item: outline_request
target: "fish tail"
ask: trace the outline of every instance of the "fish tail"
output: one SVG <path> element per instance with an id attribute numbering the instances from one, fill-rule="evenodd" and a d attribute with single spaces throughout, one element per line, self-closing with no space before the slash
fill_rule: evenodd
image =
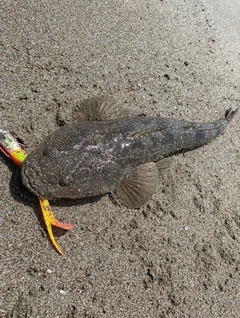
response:
<path id="1" fill-rule="evenodd" d="M 226 111 L 224 118 L 218 121 L 209 123 L 199 123 L 179 122 L 179 125 L 177 125 L 176 130 L 174 134 L 174 143 L 173 147 L 174 153 L 179 153 L 189 151 L 199 147 L 208 143 L 212 140 L 216 138 L 226 127 L 230 121 L 231 121 L 238 111 L 238 109 L 234 110 L 234 111 L 230 109 Z"/>
<path id="2" fill-rule="evenodd" d="M 225 112 L 225 120 L 229 121 L 228 122 L 232 120 L 233 117 L 237 114 L 238 110 L 238 107 L 236 110 L 232 110 L 231 108 L 229 109 Z"/>

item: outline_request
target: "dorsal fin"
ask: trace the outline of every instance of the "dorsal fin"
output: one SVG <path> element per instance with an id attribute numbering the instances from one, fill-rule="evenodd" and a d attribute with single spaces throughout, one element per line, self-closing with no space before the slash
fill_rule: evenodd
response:
<path id="1" fill-rule="evenodd" d="M 119 101 L 116 101 L 113 97 L 109 96 L 97 96 L 86 99 L 82 102 L 78 108 L 80 120 L 97 121 L 101 121 L 115 119 L 124 118 L 128 117 L 126 110 Z"/>

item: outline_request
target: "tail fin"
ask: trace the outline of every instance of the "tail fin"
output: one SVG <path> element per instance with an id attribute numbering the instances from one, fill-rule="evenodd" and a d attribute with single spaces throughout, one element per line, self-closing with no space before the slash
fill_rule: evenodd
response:
<path id="1" fill-rule="evenodd" d="M 229 121 L 228 122 L 232 120 L 233 117 L 237 114 L 238 110 L 238 108 L 235 110 L 233 111 L 231 108 L 229 109 L 225 112 L 225 120 Z"/>

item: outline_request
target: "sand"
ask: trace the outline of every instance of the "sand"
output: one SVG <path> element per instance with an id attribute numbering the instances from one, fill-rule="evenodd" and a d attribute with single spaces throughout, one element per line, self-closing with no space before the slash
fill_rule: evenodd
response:
<path id="1" fill-rule="evenodd" d="M 150 202 L 139 210 L 128 208 L 115 202 L 107 195 L 97 199 L 81 200 L 61 200 L 50 202 L 57 219 L 74 224 L 74 230 L 67 232 L 55 231 L 56 240 L 65 253 L 61 257 L 53 248 L 48 238 L 36 198 L 21 185 L 19 169 L 4 156 L 0 155 L 0 317 L 86 317 L 90 318 L 111 317 L 167 318 L 180 317 L 239 317 L 240 305 L 239 285 L 240 281 L 240 172 L 240 135 L 238 114 L 220 137 L 208 145 L 194 151 L 179 155 L 159 164 L 159 184 Z M 0 128 L 16 132 L 24 141 L 27 153 L 32 151 L 43 138 L 58 127 L 72 120 L 77 106 L 81 100 L 91 96 L 111 94 L 122 100 L 125 106 L 134 112 L 201 122 L 213 121 L 222 117 L 227 109 L 239 107 L 240 33 L 240 6 L 238 0 L 225 1 L 183 0 L 168 1 L 164 0 L 133 1 L 129 0 L 103 1 L 90 0 L 30 1 L 2 0 L 0 6 Z"/>

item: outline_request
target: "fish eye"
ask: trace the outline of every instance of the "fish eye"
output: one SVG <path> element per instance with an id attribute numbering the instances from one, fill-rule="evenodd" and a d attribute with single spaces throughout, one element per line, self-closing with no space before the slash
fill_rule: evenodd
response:
<path id="1" fill-rule="evenodd" d="M 57 156 L 58 154 L 57 150 L 53 148 L 50 148 L 46 147 L 48 148 L 43 149 L 42 154 L 45 158 L 46 157 L 52 158 Z"/>
<path id="2" fill-rule="evenodd" d="M 42 155 L 45 157 L 54 157 L 56 155 L 56 151 L 53 149 L 49 148 L 45 148 L 42 152 Z"/>
<path id="3" fill-rule="evenodd" d="M 70 185 L 73 181 L 73 177 L 72 175 L 68 175 L 66 176 L 62 176 L 59 180 L 58 182 L 59 186 L 64 187 L 66 187 Z"/>

